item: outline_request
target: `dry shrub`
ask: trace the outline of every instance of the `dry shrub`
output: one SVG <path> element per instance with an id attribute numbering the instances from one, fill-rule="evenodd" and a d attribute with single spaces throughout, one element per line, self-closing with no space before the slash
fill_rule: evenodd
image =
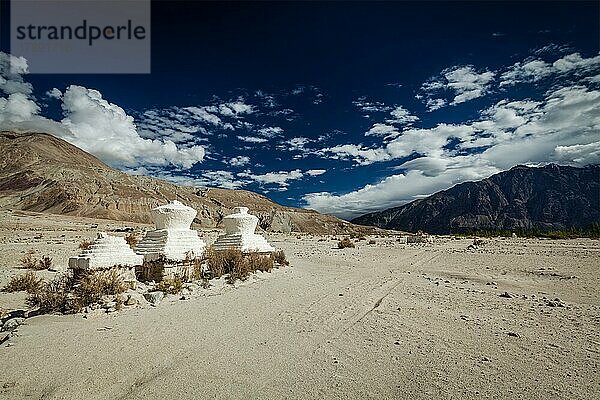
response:
<path id="1" fill-rule="evenodd" d="M 237 260 L 232 264 L 228 274 L 226 278 L 226 283 L 233 284 L 237 279 L 242 281 L 246 280 L 252 271 L 250 269 L 250 263 L 246 262 L 246 261 L 243 257 L 239 263 Z"/>
<path id="2" fill-rule="evenodd" d="M 338 247 L 339 249 L 348 248 L 353 248 L 355 247 L 354 243 L 349 239 L 351 238 L 346 237 L 338 242 Z"/>
<path id="3" fill-rule="evenodd" d="M 36 269 L 37 267 L 37 261 L 35 257 L 35 251 L 31 249 L 20 259 L 21 264 L 23 268 L 28 269 Z"/>
<path id="4" fill-rule="evenodd" d="M 43 312 L 57 312 L 66 313 L 78 310 L 77 302 L 73 301 L 74 297 L 71 293 L 74 281 L 72 276 L 66 274 L 57 276 L 53 280 L 44 283 L 33 293 L 28 297 L 27 302 L 31 307 L 38 307 Z"/>
<path id="5" fill-rule="evenodd" d="M 78 304 L 80 308 L 99 302 L 104 295 L 117 295 L 127 291 L 127 286 L 118 270 L 114 268 L 106 270 L 102 270 L 90 272 L 84 275 L 79 280 L 75 292 Z"/>
<path id="6" fill-rule="evenodd" d="M 269 256 L 256 253 L 250 253 L 245 257 L 245 261 L 248 265 L 248 269 L 252 272 L 257 271 L 267 272 L 271 272 L 274 266 L 274 260 Z"/>
<path id="7" fill-rule="evenodd" d="M 93 241 L 88 239 L 84 239 L 79 245 L 79 248 L 82 250 L 86 250 L 90 248 L 90 247 L 93 243 Z"/>
<path id="8" fill-rule="evenodd" d="M 52 260 L 49 256 L 44 256 L 38 261 L 35 256 L 35 252 L 32 248 L 22 257 L 20 261 L 23 268 L 27 269 L 40 270 L 49 269 L 52 265 Z"/>
<path id="9" fill-rule="evenodd" d="M 278 251 L 276 251 L 271 254 L 271 257 L 274 263 L 283 266 L 288 266 L 289 262 L 286 258 L 285 254 L 282 249 Z"/>
<path id="10" fill-rule="evenodd" d="M 211 247 L 205 253 L 204 260 L 207 264 L 210 277 L 215 278 L 227 275 L 227 283 L 231 284 L 238 280 L 246 280 L 251 273 L 256 271 L 271 272 L 274 266 L 274 260 L 268 255 L 264 255 L 257 253 L 252 253 L 245 255 L 239 250 L 230 249 L 221 251 L 217 251 Z"/>
<path id="11" fill-rule="evenodd" d="M 125 237 L 125 239 L 130 248 L 134 249 L 137 245 L 139 241 L 139 237 L 137 233 L 138 232 L 132 232 Z"/>
<path id="12" fill-rule="evenodd" d="M 216 251 L 212 246 L 205 252 L 205 258 L 207 262 L 209 271 L 212 277 L 220 277 L 233 271 L 242 264 L 244 263 L 243 253 L 239 250 L 229 249 L 222 251 Z"/>
<path id="13" fill-rule="evenodd" d="M 183 282 L 181 278 L 177 276 L 173 278 L 166 278 L 159 282 L 156 288 L 159 291 L 161 291 L 166 294 L 177 294 L 181 292 L 183 288 Z"/>
<path id="14" fill-rule="evenodd" d="M 52 258 L 51 258 L 47 256 L 43 256 L 39 261 L 37 264 L 38 268 L 38 270 L 42 270 L 49 269 L 52 265 Z"/>
<path id="15" fill-rule="evenodd" d="M 14 276 L 10 279 L 3 291 L 8 292 L 26 291 L 26 292 L 31 294 L 36 292 L 40 288 L 43 283 L 42 279 L 37 277 L 35 273 L 31 271 L 29 271 L 22 275 Z"/>
<path id="16" fill-rule="evenodd" d="M 127 285 L 124 281 L 118 269 L 112 269 L 86 272 L 76 277 L 70 274 L 62 274 L 47 282 L 40 281 L 38 286 L 31 292 L 27 300 L 28 305 L 32 307 L 38 307 L 43 312 L 49 313 L 53 312 L 68 313 L 78 312 L 85 307 L 100 302 L 103 296 L 108 295 L 118 296 L 124 292 L 127 290 Z M 116 300 L 118 305 L 119 301 L 118 297 Z"/>
<path id="17" fill-rule="evenodd" d="M 485 244 L 485 240 L 479 238 L 475 238 L 473 241 L 473 246 L 481 246 Z"/>

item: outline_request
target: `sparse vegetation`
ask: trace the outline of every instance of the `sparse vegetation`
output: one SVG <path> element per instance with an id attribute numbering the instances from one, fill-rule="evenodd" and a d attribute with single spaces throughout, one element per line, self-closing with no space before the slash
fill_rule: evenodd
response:
<path id="1" fill-rule="evenodd" d="M 135 232 L 132 232 L 125 237 L 125 239 L 130 248 L 134 249 L 137 245 L 139 241 L 139 237 L 137 232 L 133 231 Z"/>
<path id="2" fill-rule="evenodd" d="M 205 252 L 204 261 L 206 263 L 208 271 L 208 276 L 204 276 L 205 279 L 209 278 L 217 278 L 225 275 L 227 282 L 231 284 L 238 280 L 246 280 L 250 274 L 256 271 L 271 272 L 275 265 L 288 265 L 283 253 L 275 255 L 265 255 L 257 253 L 243 254 L 242 251 L 230 249 L 222 251 L 216 251 L 211 247 Z"/>
<path id="3" fill-rule="evenodd" d="M 251 272 L 258 271 L 267 272 L 271 272 L 274 266 L 274 260 L 271 256 L 263 255 L 256 253 L 251 253 L 245 256 L 245 261 L 248 265 L 248 270 Z"/>
<path id="4" fill-rule="evenodd" d="M 229 273 L 234 270 L 235 265 L 243 263 L 243 255 L 241 251 L 232 249 L 221 251 L 216 251 L 211 245 L 205 253 L 205 259 L 207 263 L 209 273 L 211 277 L 219 277 Z"/>
<path id="5" fill-rule="evenodd" d="M 100 302 L 103 296 L 116 296 L 116 302 L 118 306 L 118 296 L 126 290 L 127 286 L 117 269 L 108 269 L 110 270 L 96 271 L 86 273 L 77 277 L 70 274 L 62 274 L 47 282 L 41 282 L 34 291 L 33 290 L 27 300 L 30 307 L 39 307 L 42 312 L 49 312 L 72 313 L 81 311 L 82 308 Z"/>
<path id="6" fill-rule="evenodd" d="M 21 258 L 20 262 L 23 268 L 27 269 L 40 270 L 49 269 L 52 265 L 52 260 L 49 256 L 44 256 L 38 260 L 35 256 L 35 251 L 31 249 Z"/>
<path id="7" fill-rule="evenodd" d="M 96 271 L 83 275 L 75 286 L 76 304 L 80 308 L 99 302 L 103 295 L 119 295 L 127 290 L 127 286 L 117 269 L 113 269 Z"/>
<path id="8" fill-rule="evenodd" d="M 47 256 L 43 256 L 38 262 L 38 269 L 41 270 L 47 269 L 51 268 L 52 264 L 52 258 L 51 258 Z"/>
<path id="9" fill-rule="evenodd" d="M 20 260 L 22 267 L 26 269 L 36 269 L 37 263 L 37 261 L 35 257 L 35 251 L 33 250 L 29 250 Z"/>
<path id="10" fill-rule="evenodd" d="M 161 291 L 166 294 L 177 294 L 181 292 L 183 288 L 183 280 L 179 277 L 172 278 L 166 278 L 159 282 L 156 288 L 159 291 Z"/>
<path id="11" fill-rule="evenodd" d="M 274 263 L 280 265 L 284 266 L 288 266 L 289 262 L 286 258 L 285 254 L 282 249 L 278 251 L 276 251 L 271 254 L 271 257 Z"/>
<path id="12" fill-rule="evenodd" d="M 355 246 L 355 244 L 351 241 L 349 237 L 346 237 L 338 242 L 338 247 L 339 249 L 348 248 L 354 248 Z"/>
<path id="13" fill-rule="evenodd" d="M 83 250 L 87 250 L 93 243 L 93 241 L 88 239 L 84 239 L 79 245 L 79 249 Z"/>
<path id="14" fill-rule="evenodd" d="M 71 293 L 73 286 L 73 276 L 65 274 L 56 277 L 51 281 L 43 283 L 40 288 L 30 295 L 27 300 L 28 304 L 32 307 L 37 307 L 43 312 L 55 312 L 68 313 L 78 311 L 77 302 L 73 300 L 75 296 Z"/>
<path id="15" fill-rule="evenodd" d="M 40 287 L 44 283 L 42 279 L 37 277 L 35 273 L 29 270 L 27 273 L 20 275 L 13 276 L 9 281 L 5 288 L 3 288 L 3 291 L 8 292 L 26 291 L 26 292 L 31 294 L 36 292 Z"/>

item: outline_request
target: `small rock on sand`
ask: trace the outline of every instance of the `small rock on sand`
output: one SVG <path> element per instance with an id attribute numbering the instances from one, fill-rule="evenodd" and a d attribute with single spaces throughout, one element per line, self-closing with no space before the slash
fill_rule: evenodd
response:
<path id="1" fill-rule="evenodd" d="M 145 293 L 144 295 L 145 299 L 151 304 L 155 306 L 159 304 L 162 300 L 164 297 L 164 293 L 160 291 L 155 291 L 157 292 L 153 292 Z"/>
<path id="2" fill-rule="evenodd" d="M 21 318 L 17 317 L 18 318 L 13 318 L 8 320 L 4 323 L 2 327 L 2 331 L 7 331 L 9 332 L 14 330 L 25 321 L 25 318 Z"/>

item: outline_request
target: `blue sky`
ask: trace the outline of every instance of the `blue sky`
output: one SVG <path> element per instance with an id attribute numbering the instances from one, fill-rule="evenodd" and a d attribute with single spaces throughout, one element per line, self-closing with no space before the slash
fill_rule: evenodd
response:
<path id="1" fill-rule="evenodd" d="M 266 195 L 281 204 L 308 207 L 347 218 L 408 202 L 467 180 L 481 179 L 518 164 L 542 164 L 550 162 L 577 165 L 600 162 L 600 105 L 599 6 L 597 2 L 511 2 L 259 3 L 157 2 L 152 5 L 152 73 L 139 75 L 28 75 L 26 62 L 3 52 L 0 109 L 0 128 L 44 129 L 89 151 L 112 166 L 133 174 L 146 174 L 186 184 L 248 189 Z M 20 65 L 22 69 L 8 71 L 7 64 Z"/>

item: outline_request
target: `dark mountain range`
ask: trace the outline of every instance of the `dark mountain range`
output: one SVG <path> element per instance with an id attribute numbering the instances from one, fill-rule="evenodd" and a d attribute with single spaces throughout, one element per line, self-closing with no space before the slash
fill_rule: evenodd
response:
<path id="1" fill-rule="evenodd" d="M 356 224 L 377 226 L 382 228 L 415 232 L 419 230 L 437 234 L 466 232 L 478 230 L 559 230 L 573 227 L 584 228 L 600 221 L 600 164 L 581 168 L 551 164 L 543 167 L 518 166 L 480 181 L 462 183 L 451 188 L 401 206 L 364 215 L 351 221 Z"/>

